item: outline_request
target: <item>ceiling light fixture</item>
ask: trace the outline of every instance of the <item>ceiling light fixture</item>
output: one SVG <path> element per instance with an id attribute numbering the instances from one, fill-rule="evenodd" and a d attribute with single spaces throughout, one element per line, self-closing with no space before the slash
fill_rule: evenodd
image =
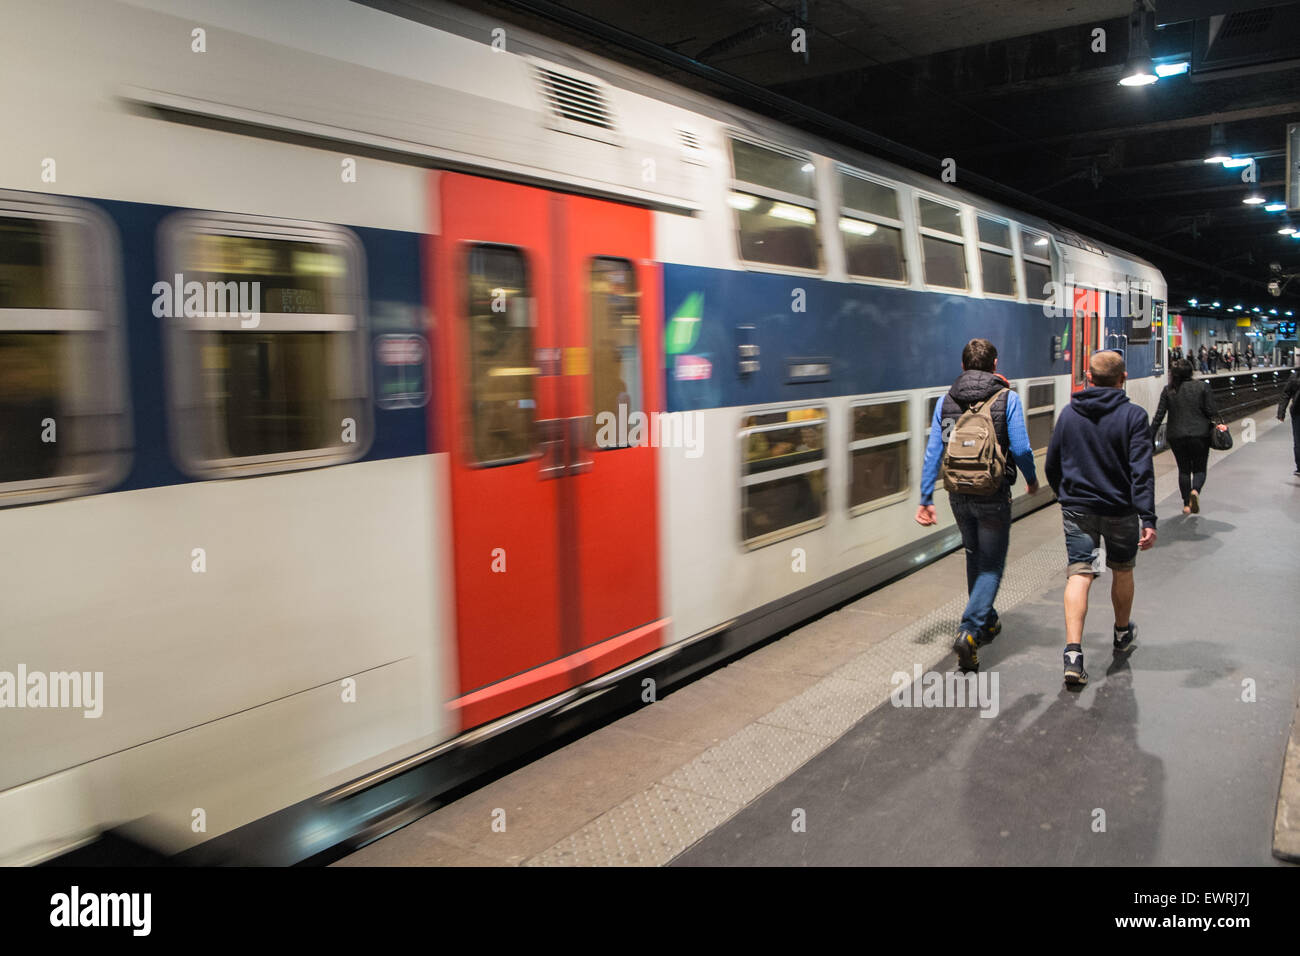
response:
<path id="1" fill-rule="evenodd" d="M 1241 201 L 1245 204 L 1250 205 L 1257 205 L 1262 204 L 1266 201 L 1264 197 L 1257 195 L 1252 195 L 1245 198 Z"/>
<path id="2" fill-rule="evenodd" d="M 1278 212 L 1285 211 L 1287 207 L 1285 202 L 1272 202 L 1266 204 L 1263 209 L 1267 212 Z"/>
<path id="3" fill-rule="evenodd" d="M 1126 87 L 1145 86 L 1155 83 L 1159 79 L 1153 63 L 1147 38 L 1149 32 L 1148 19 L 1154 19 L 1153 14 L 1149 15 L 1143 0 L 1135 0 L 1134 6 L 1129 18 L 1129 57 L 1118 84 Z"/>

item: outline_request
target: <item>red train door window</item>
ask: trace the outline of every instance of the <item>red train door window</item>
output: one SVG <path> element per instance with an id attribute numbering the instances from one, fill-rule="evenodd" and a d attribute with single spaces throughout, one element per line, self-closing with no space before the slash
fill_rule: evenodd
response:
<path id="1" fill-rule="evenodd" d="M 651 264 L 651 221 L 649 211 L 458 174 L 436 174 L 441 232 L 434 252 L 446 444 L 451 464 L 452 547 L 462 727 L 473 726 L 552 696 L 659 646 L 657 524 L 654 449 L 618 441 L 617 414 L 658 410 L 657 329 L 658 278 Z M 613 408 L 615 444 L 597 442 L 597 413 Z"/>
<path id="2" fill-rule="evenodd" d="M 1075 288 L 1072 327 L 1072 392 L 1088 387 L 1087 372 L 1091 355 L 1098 349 L 1100 340 L 1099 293 L 1095 290 Z"/>

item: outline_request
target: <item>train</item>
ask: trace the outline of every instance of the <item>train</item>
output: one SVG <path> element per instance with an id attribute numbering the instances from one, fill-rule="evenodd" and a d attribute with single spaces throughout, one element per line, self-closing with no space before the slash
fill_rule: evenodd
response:
<path id="1" fill-rule="evenodd" d="M 404 15 L 346 0 L 10 0 L 0 70 L 6 140 L 0 170 L 0 862 L 51 861 L 133 821 L 147 820 L 173 853 L 188 852 L 326 795 L 372 791 L 405 769 L 554 712 L 644 672 L 685 674 L 953 550 L 960 543 L 941 489 L 936 528 L 913 521 L 931 411 L 960 370 L 961 345 L 975 336 L 994 341 L 1041 462 L 1055 420 L 1099 347 L 1125 352 L 1130 397 L 1151 412 L 1164 379 L 1166 283 L 1143 258 L 960 188 L 848 147 L 455 5 L 423 4 Z M 1017 487 L 1016 514 L 1051 501 Z M 299 835 L 304 858 L 338 835 Z"/>

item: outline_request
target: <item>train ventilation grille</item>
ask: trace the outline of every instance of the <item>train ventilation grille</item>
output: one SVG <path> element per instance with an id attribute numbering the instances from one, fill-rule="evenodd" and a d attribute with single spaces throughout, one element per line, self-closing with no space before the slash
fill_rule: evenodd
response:
<path id="1" fill-rule="evenodd" d="M 615 128 L 603 90 L 595 83 L 538 66 L 538 72 L 543 94 L 551 111 L 556 118 L 611 131 Z"/>

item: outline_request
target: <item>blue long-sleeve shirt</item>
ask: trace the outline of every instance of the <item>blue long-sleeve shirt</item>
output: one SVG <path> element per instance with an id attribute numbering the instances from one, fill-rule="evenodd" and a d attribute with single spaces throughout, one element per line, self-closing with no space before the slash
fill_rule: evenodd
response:
<path id="1" fill-rule="evenodd" d="M 1022 407 L 1016 391 L 1008 390 L 1006 404 L 1006 424 L 1011 456 L 1028 484 L 1037 483 L 1036 467 L 1025 424 Z M 943 400 L 936 402 L 922 472 L 920 504 L 925 505 L 933 504 L 933 490 L 938 478 L 944 443 L 942 421 Z"/>

